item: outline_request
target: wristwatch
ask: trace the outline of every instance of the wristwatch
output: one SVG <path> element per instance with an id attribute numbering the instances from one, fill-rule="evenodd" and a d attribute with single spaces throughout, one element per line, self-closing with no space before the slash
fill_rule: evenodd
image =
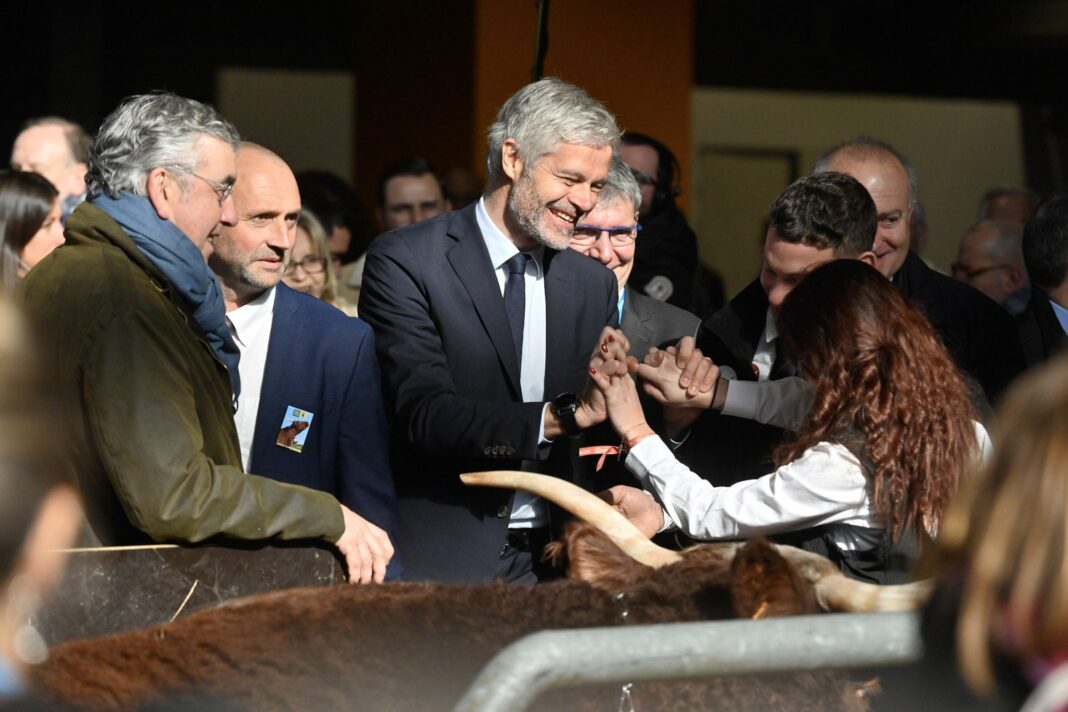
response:
<path id="1" fill-rule="evenodd" d="M 566 434 L 573 437 L 580 433 L 580 429 L 577 423 L 575 416 L 580 401 L 574 393 L 567 392 L 559 395 L 551 401 L 550 406 L 553 412 L 559 420 Z"/>

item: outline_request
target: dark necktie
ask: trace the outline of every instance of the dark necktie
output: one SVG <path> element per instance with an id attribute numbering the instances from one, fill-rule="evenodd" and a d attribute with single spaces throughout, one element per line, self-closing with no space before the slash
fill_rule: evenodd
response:
<path id="1" fill-rule="evenodd" d="M 517 364 L 521 370 L 522 364 L 523 332 L 524 328 L 525 304 L 525 281 L 524 277 L 528 255 L 524 253 L 517 253 L 505 263 L 508 271 L 504 294 L 504 301 L 515 347 Z"/>

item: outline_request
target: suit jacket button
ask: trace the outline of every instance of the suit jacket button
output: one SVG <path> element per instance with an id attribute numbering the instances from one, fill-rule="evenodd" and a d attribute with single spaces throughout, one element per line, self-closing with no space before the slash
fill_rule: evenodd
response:
<path id="1" fill-rule="evenodd" d="M 486 456 L 490 456 L 492 453 L 491 447 L 487 446 L 483 448 L 483 454 Z"/>
<path id="2" fill-rule="evenodd" d="M 508 505 L 502 505 L 497 509 L 496 516 L 499 518 L 504 518 L 508 517 L 510 513 L 510 509 Z"/>
<path id="3" fill-rule="evenodd" d="M 515 449 L 510 446 L 506 448 L 505 453 L 505 454 L 509 456 L 513 456 L 515 453 Z"/>

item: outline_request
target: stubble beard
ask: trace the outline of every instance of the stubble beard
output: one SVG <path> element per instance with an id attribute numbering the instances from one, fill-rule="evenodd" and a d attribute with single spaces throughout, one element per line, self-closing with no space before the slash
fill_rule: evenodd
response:
<path id="1" fill-rule="evenodd" d="M 564 250 L 569 247 L 573 231 L 569 228 L 565 234 L 559 234 L 545 226 L 544 222 L 548 220 L 548 210 L 539 194 L 532 178 L 524 170 L 508 194 L 507 209 L 524 233 L 546 247 L 557 250 Z"/>

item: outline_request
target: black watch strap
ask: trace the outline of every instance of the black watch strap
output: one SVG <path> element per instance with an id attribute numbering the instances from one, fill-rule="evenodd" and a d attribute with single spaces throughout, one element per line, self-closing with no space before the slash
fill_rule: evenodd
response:
<path id="1" fill-rule="evenodd" d="M 564 393 L 559 395 L 550 402 L 554 413 L 560 421 L 564 430 L 568 435 L 573 437 L 579 434 L 580 430 L 575 416 L 579 403 L 578 397 L 573 393 Z"/>

